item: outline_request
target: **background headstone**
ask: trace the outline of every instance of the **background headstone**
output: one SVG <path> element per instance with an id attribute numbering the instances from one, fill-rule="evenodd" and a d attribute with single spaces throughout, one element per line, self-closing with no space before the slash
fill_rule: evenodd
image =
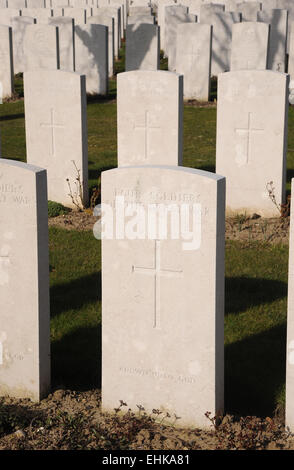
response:
<path id="1" fill-rule="evenodd" d="M 273 187 L 277 206 L 285 202 L 286 162 L 287 139 L 288 91 L 289 77 L 285 74 L 270 71 L 244 70 L 222 74 L 218 78 L 217 138 L 216 151 L 216 172 L 225 176 L 227 181 L 227 193 L 226 197 L 228 213 L 245 213 L 249 215 L 255 213 L 265 217 L 279 217 L 279 211 L 269 195 Z"/>
<path id="2" fill-rule="evenodd" d="M 183 77 L 175 73 L 163 71 L 134 71 L 118 74 L 117 81 L 118 142 L 118 166 L 123 166 L 135 164 L 160 164 L 177 165 L 182 163 L 183 132 L 182 122 L 183 118 Z"/>
<path id="3" fill-rule="evenodd" d="M 23 45 L 27 26 L 35 23 L 35 19 L 31 17 L 25 16 L 13 17 L 11 21 L 12 28 L 13 46 L 14 71 L 15 75 L 24 71 L 26 67 L 25 62 L 24 50 Z"/>
<path id="4" fill-rule="evenodd" d="M 89 24 L 87 25 L 77 25 L 75 28 L 75 64 L 76 66 L 75 71 L 83 75 L 86 75 L 86 93 L 106 95 L 108 91 L 108 29 L 105 25 Z"/>
<path id="5" fill-rule="evenodd" d="M 180 24 L 177 28 L 177 44 L 176 71 L 184 76 L 184 99 L 194 99 L 202 101 L 209 101 L 210 81 L 211 58 L 212 26 L 204 24 L 192 23 L 190 24 Z"/>
<path id="6" fill-rule="evenodd" d="M 58 69 L 60 66 L 59 45 L 58 32 L 58 27 L 51 25 L 27 25 L 24 43 L 24 51 L 26 70 L 31 70 L 44 69 L 51 70 Z"/>
<path id="7" fill-rule="evenodd" d="M 74 40 L 74 32 L 75 24 L 73 18 L 65 17 L 53 17 L 48 19 L 48 24 L 58 27 L 59 39 L 59 44 L 60 70 L 71 71 L 75 71 L 75 63 Z"/>
<path id="8" fill-rule="evenodd" d="M 86 93 L 85 77 L 73 72 L 41 70 L 37 72 L 28 72 L 24 74 L 24 84 L 27 158 L 28 163 L 41 166 L 47 170 L 48 184 L 48 194 L 49 200 L 55 201 L 70 207 L 74 207 L 70 194 L 69 184 L 72 191 L 78 198 L 80 194 L 76 187 L 79 169 L 82 186 L 82 197 L 86 205 L 88 201 L 88 165 L 87 142 Z"/>
<path id="9" fill-rule="evenodd" d="M 265 10 L 258 12 L 257 17 L 258 21 L 270 24 L 269 46 L 268 55 L 267 68 L 274 71 L 285 72 L 287 33 L 288 18 L 288 14 L 287 10 L 273 9 L 275 10 Z"/>
<path id="10" fill-rule="evenodd" d="M 222 12 L 215 12 L 203 11 L 201 18 L 201 24 L 208 24 L 213 26 L 212 41 L 211 71 L 211 76 L 216 76 L 220 73 L 230 70 L 231 45 L 232 39 L 232 28 L 234 23 L 234 19 L 230 13 Z"/>
<path id="11" fill-rule="evenodd" d="M 252 22 L 244 22 L 244 23 L 233 24 L 232 46 L 231 61 L 231 71 L 240 70 L 262 70 L 267 69 L 269 37 L 269 25 L 264 23 Z"/>
<path id="12" fill-rule="evenodd" d="M 14 81 L 13 58 L 12 33 L 12 28 L 4 25 L 0 25 L 0 92 L 1 98 L 7 98 L 11 97 L 14 91 Z"/>
<path id="13" fill-rule="evenodd" d="M 87 20 L 87 24 L 100 24 L 108 27 L 108 61 L 109 73 L 109 77 L 112 77 L 114 73 L 114 19 L 111 17 L 106 15 L 100 14 L 102 15 L 97 15 L 92 17 L 88 17 Z"/>
<path id="14" fill-rule="evenodd" d="M 128 25 L 126 31 L 126 64 L 125 69 L 128 71 L 141 69 L 142 70 L 155 70 L 159 69 L 160 63 L 160 39 L 159 28 L 157 25 L 145 24 L 136 24 L 134 25 Z"/>

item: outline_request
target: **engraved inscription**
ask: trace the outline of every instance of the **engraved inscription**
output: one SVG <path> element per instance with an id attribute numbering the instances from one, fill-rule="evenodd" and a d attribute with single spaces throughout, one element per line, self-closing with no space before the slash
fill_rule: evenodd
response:
<path id="1" fill-rule="evenodd" d="M 51 129 L 51 141 L 50 154 L 51 156 L 55 156 L 55 129 L 63 129 L 66 127 L 62 124 L 59 124 L 54 121 L 54 111 L 52 107 L 50 110 L 50 122 L 48 123 L 40 123 L 40 126 L 43 127 Z"/>
<path id="2" fill-rule="evenodd" d="M 4 182 L 0 183 L 0 203 L 11 203 L 20 205 L 23 204 L 29 204 L 29 198 L 23 194 L 23 189 L 22 185 L 9 183 L 2 183 Z M 0 179 L 4 176 L 2 175 L 4 174 L 0 175 Z"/>
<path id="3" fill-rule="evenodd" d="M 189 376 L 177 375 L 162 371 L 157 371 L 150 369 L 146 369 L 134 367 L 126 367 L 120 366 L 119 370 L 121 374 L 131 375 L 146 376 L 153 377 L 157 379 L 164 379 L 169 380 L 176 383 L 191 384 L 196 383 L 197 381 L 196 376 Z"/>
<path id="4" fill-rule="evenodd" d="M 134 125 L 134 130 L 143 130 L 144 132 L 144 159 L 147 159 L 150 153 L 150 135 L 153 130 L 158 130 L 161 128 L 160 127 L 152 125 L 150 118 L 150 114 L 148 110 L 146 110 L 144 114 L 144 123 L 141 125 Z M 137 157 L 136 160 L 140 160 L 143 158 Z"/>
<path id="5" fill-rule="evenodd" d="M 173 270 L 163 269 L 161 266 L 160 240 L 155 240 L 154 266 L 150 267 L 132 266 L 132 272 L 135 273 L 152 276 L 154 277 L 154 305 L 153 324 L 153 328 L 160 329 L 160 305 L 161 307 L 160 289 L 161 277 L 176 278 L 183 278 L 183 270 Z"/>
<path id="6" fill-rule="evenodd" d="M 253 127 L 252 122 L 252 112 L 249 112 L 248 115 L 247 127 L 243 128 L 235 128 L 235 132 L 238 136 L 245 137 L 244 142 L 246 143 L 241 152 L 237 151 L 236 160 L 237 164 L 247 164 L 251 161 L 252 145 L 252 135 L 264 132 L 264 129 L 258 128 Z M 244 147 L 246 148 L 244 152 Z"/>

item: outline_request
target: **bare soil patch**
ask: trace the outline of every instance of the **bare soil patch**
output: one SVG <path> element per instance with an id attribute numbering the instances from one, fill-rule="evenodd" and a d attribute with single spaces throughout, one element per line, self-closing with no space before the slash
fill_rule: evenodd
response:
<path id="1" fill-rule="evenodd" d="M 274 419 L 269 418 L 263 419 L 252 417 L 239 418 L 228 415 L 224 417 L 219 425 L 215 428 L 213 419 L 207 418 L 211 430 L 204 431 L 199 429 L 182 429 L 178 423 L 178 427 L 174 427 L 174 418 L 163 414 L 158 414 L 158 410 L 154 410 L 150 416 L 144 410 L 128 411 L 126 404 L 120 405 L 117 410 L 112 413 L 102 413 L 100 405 L 100 392 L 96 390 L 81 392 L 66 391 L 61 389 L 56 391 L 39 404 L 33 403 L 29 400 L 19 400 L 8 398 L 0 399 L 0 450 L 77 450 L 81 449 L 146 450 L 206 450 L 265 449 L 269 450 L 294 449 L 294 437 L 284 430 L 282 417 L 277 415 Z M 125 413 L 120 412 L 124 407 Z"/>
<path id="2" fill-rule="evenodd" d="M 289 235 L 290 217 L 265 218 L 259 217 L 257 214 L 250 218 L 242 215 L 234 217 L 228 217 L 226 220 L 226 240 L 232 240 L 248 242 L 255 241 L 270 243 L 288 243 L 289 239 Z M 71 230 L 73 229 L 83 231 L 92 230 L 98 218 L 93 216 L 90 212 L 84 212 L 72 211 L 67 214 L 62 215 L 49 219 L 49 226 L 55 226 Z"/>

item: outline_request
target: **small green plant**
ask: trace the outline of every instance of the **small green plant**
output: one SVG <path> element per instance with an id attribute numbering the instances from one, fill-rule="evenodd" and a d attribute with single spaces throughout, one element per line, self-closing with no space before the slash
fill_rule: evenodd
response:
<path id="1" fill-rule="evenodd" d="M 64 215 L 69 212 L 70 209 L 63 206 L 62 204 L 52 201 L 49 200 L 48 203 L 48 217 L 51 218 L 56 217 L 60 215 Z"/>

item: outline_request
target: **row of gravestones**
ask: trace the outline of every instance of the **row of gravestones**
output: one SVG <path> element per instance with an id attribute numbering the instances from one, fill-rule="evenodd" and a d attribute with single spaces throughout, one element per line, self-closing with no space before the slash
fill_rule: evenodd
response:
<path id="1" fill-rule="evenodd" d="M 39 68 L 73 70 L 87 76 L 87 93 L 107 94 L 108 74 L 112 76 L 114 55 L 118 55 L 120 34 L 119 8 L 97 8 L 103 12 L 88 19 L 88 25 L 74 25 L 74 19 L 67 17 L 46 18 L 50 25 L 33 25 L 35 19 L 24 16 L 10 18 L 12 29 L 7 26 L 1 26 L 1 51 L 2 63 L 0 70 L 3 97 L 11 96 L 13 89 L 13 74 L 27 70 Z M 274 10 L 260 12 L 271 26 L 271 32 L 268 24 L 247 22 L 231 25 L 233 33 L 231 53 L 229 49 L 230 41 L 224 37 L 217 41 L 210 25 L 194 23 L 186 24 L 178 15 L 178 9 L 183 10 L 181 6 L 165 8 L 166 31 L 168 40 L 169 68 L 184 75 L 185 79 L 184 98 L 208 101 L 210 82 L 210 70 L 213 75 L 222 70 L 263 69 L 267 68 L 281 71 L 285 70 L 287 26 L 287 10 Z M 160 44 L 158 27 L 153 24 L 142 24 L 139 20 L 140 16 L 136 15 L 134 23 L 127 26 L 126 45 L 126 70 L 155 70 L 159 68 Z M 293 69 L 293 58 L 290 52 L 289 59 L 289 71 Z M 215 43 L 222 52 L 222 57 L 217 53 Z M 150 18 L 155 22 L 150 10 Z M 107 27 L 97 26 L 103 23 Z"/>
<path id="2" fill-rule="evenodd" d="M 257 213 L 268 217 L 280 215 L 277 208 L 285 202 L 285 178 L 286 164 L 288 75 L 269 71 L 237 71 L 219 75 L 218 92 L 218 109 L 216 155 L 216 170 L 227 178 L 227 209 L 231 212 Z M 85 188 L 81 198 L 85 205 L 88 201 L 87 186 L 87 129 L 85 76 L 69 72 L 41 70 L 24 73 L 24 86 L 26 129 L 27 161 L 47 169 L 49 199 L 70 206 L 72 201 L 69 196 L 69 186 L 73 188 L 79 170 Z M 182 161 L 183 137 L 183 76 L 174 73 L 159 71 L 135 71 L 118 74 L 118 165 L 154 164 L 179 165 Z M 274 189 L 276 205 L 272 202 L 272 185 Z"/>
<path id="3" fill-rule="evenodd" d="M 118 168 L 102 173 L 102 229 L 103 377 L 103 408 L 113 410 L 122 398 L 134 410 L 139 402 L 147 410 L 158 408 L 180 416 L 182 425 L 208 426 L 205 414 L 208 410 L 214 415 L 222 412 L 224 391 L 224 256 L 225 210 L 255 212 L 266 216 L 279 215 L 267 189 L 274 187 L 276 205 L 283 203 L 285 189 L 288 75 L 268 71 L 238 71 L 219 74 L 216 164 L 217 174 L 181 167 L 182 155 L 183 79 L 178 74 L 161 71 L 136 71 L 118 74 Z M 42 70 L 24 73 L 27 164 L 0 158 L 0 288 L 1 296 L 0 329 L 0 394 L 39 400 L 49 392 L 50 379 L 47 183 L 49 199 L 70 204 L 78 173 L 85 203 L 87 199 L 87 138 L 85 77 L 75 73 Z M 287 423 L 294 427 L 293 394 L 294 390 L 293 329 L 294 301 L 293 297 L 294 227 L 291 223 L 287 380 Z"/>
<path id="4" fill-rule="evenodd" d="M 0 73 L 0 80 L 2 84 L 2 97 L 9 97 L 13 92 L 13 74 L 28 70 L 44 68 L 53 70 L 58 69 L 78 72 L 87 76 L 87 93 L 93 93 L 106 94 L 108 86 L 108 77 L 113 75 L 114 57 L 118 57 L 118 52 L 121 45 L 121 33 L 119 16 L 120 8 L 108 8 L 91 9 L 95 15 L 87 19 L 87 24 L 75 24 L 75 19 L 68 17 L 47 17 L 47 25 L 35 23 L 36 19 L 32 17 L 24 16 L 9 17 L 10 26 L 0 25 L 1 33 L 0 52 L 1 56 Z M 4 23 L 6 19 L 1 19 L 1 9 L 0 11 L 0 22 Z M 50 14 L 54 11 L 49 10 Z"/>

